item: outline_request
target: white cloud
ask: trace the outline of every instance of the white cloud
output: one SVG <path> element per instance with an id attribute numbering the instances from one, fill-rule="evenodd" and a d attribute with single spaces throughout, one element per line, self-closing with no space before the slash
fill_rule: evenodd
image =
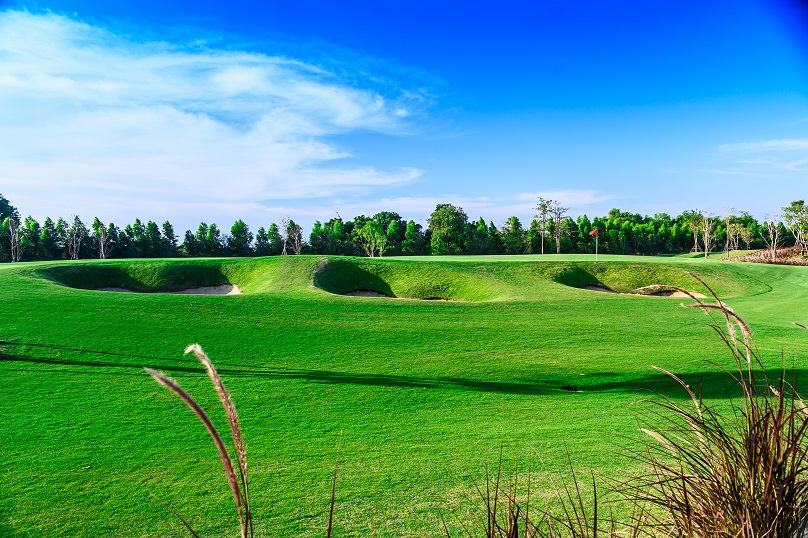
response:
<path id="1" fill-rule="evenodd" d="M 530 201 L 535 206 L 539 197 L 551 200 L 555 200 L 566 206 L 573 208 L 589 206 L 617 200 L 621 198 L 620 196 L 600 193 L 595 190 L 562 190 L 556 191 L 525 193 L 517 195 L 516 200 Z"/>
<path id="2" fill-rule="evenodd" d="M 391 171 L 339 164 L 349 153 L 323 138 L 357 129 L 399 134 L 409 129 L 404 121 L 420 105 L 417 95 L 406 92 L 390 97 L 372 89 L 341 82 L 338 76 L 303 62 L 246 51 L 219 50 L 157 42 L 142 42 L 58 14 L 0 11 L 0 163 L 0 190 L 24 211 L 42 215 L 95 214 L 122 221 L 151 212 L 153 218 L 198 219 L 200 213 L 246 218 L 264 215 L 267 201 L 295 198 L 315 198 L 409 182 L 419 177 L 420 171 L 409 167 Z"/>
<path id="3" fill-rule="evenodd" d="M 796 139 L 776 139 L 772 140 L 743 143 L 723 144 L 719 146 L 720 150 L 728 152 L 755 153 L 753 152 L 788 151 L 804 151 L 808 150 L 808 140 Z"/>
<path id="4" fill-rule="evenodd" d="M 717 158 L 721 161 L 718 167 L 704 171 L 708 173 L 729 176 L 788 179 L 793 178 L 799 178 L 806 170 L 805 165 L 808 161 L 808 140 L 802 139 L 775 139 L 761 141 L 726 144 L 717 146 Z"/>
<path id="5" fill-rule="evenodd" d="M 596 191 L 576 190 L 563 191 L 540 193 L 519 193 L 511 196 L 491 197 L 472 197 L 454 194 L 445 194 L 434 196 L 417 196 L 389 197 L 367 201 L 333 200 L 326 204 L 311 203 L 302 211 L 293 207 L 280 205 L 271 209 L 278 214 L 296 213 L 301 223 L 308 225 L 315 220 L 326 220 L 335 217 L 338 212 L 344 219 L 350 219 L 357 215 L 363 214 L 369 216 L 383 210 L 399 212 L 406 220 L 412 219 L 424 225 L 437 204 L 452 204 L 462 208 L 471 220 L 475 221 L 482 217 L 499 225 L 512 215 L 519 217 L 526 225 L 534 216 L 538 196 L 557 200 L 571 208 L 570 215 L 580 215 L 590 210 L 590 217 L 597 212 L 604 212 L 613 207 L 608 203 L 624 198 L 620 196 L 600 194 Z"/>

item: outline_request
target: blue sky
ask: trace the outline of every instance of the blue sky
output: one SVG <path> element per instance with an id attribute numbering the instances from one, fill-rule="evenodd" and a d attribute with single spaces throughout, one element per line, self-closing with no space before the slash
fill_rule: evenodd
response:
<path id="1" fill-rule="evenodd" d="M 37 218 L 77 215 L 123 224 L 136 218 L 172 221 L 177 229 L 195 228 L 200 219 L 226 227 L 241 217 L 254 229 L 289 216 L 308 228 L 314 220 L 391 210 L 424 223 L 436 203 L 453 203 L 500 225 L 511 214 L 529 222 L 538 195 L 562 200 L 574 214 L 605 214 L 611 207 L 648 214 L 698 208 L 720 214 L 727 208 L 750 211 L 760 218 L 795 199 L 808 198 L 808 19 L 797 3 L 779 2 L 419 2 L 263 2 L 163 1 L 115 2 L 57 0 L 0 3 L 0 191 L 25 213 Z"/>

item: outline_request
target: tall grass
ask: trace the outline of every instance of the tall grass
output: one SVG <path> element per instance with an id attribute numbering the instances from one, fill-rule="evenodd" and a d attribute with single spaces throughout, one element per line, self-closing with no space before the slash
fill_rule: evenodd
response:
<path id="1" fill-rule="evenodd" d="M 199 345 L 194 344 L 186 348 L 185 354 L 193 353 L 204 366 L 213 384 L 225 410 L 235 449 L 238 465 L 234 467 L 233 460 L 220 435 L 205 412 L 193 398 L 189 395 L 172 379 L 151 369 L 145 369 L 156 381 L 173 392 L 191 409 L 204 425 L 215 444 L 237 507 L 239 531 L 241 538 L 253 537 L 252 518 L 249 505 L 247 463 L 243 437 L 232 400 L 212 362 Z M 194 537 L 198 535 L 185 519 L 179 517 Z"/>
<path id="2" fill-rule="evenodd" d="M 249 485 L 246 454 L 242 432 L 232 400 L 211 360 L 197 343 L 186 347 L 185 354 L 193 353 L 201 362 L 213 384 L 226 413 L 235 451 L 237 466 L 234 466 L 233 460 L 221 436 L 199 404 L 172 379 L 149 368 L 144 368 L 156 381 L 173 392 L 189 407 L 205 426 L 216 447 L 232 492 L 238 515 L 238 525 L 241 538 L 254 537 L 253 520 L 249 500 Z M 326 537 L 331 538 L 334 521 L 334 512 L 339 464 L 339 454 L 341 442 L 338 446 L 333 478 L 329 518 L 326 530 Z M 193 536 L 199 538 L 198 534 L 184 517 L 169 507 L 172 512 L 179 518 Z"/>
<path id="3" fill-rule="evenodd" d="M 681 386 L 691 401 L 687 406 L 669 398 L 650 399 L 648 411 L 641 417 L 639 430 L 645 434 L 643 449 L 632 453 L 646 471 L 614 486 L 617 494 L 634 509 L 626 521 L 619 521 L 611 511 L 603 518 L 594 475 L 592 479 L 592 501 L 588 504 L 570 460 L 570 480 L 553 483 L 554 508 L 531 514 L 530 491 L 520 504 L 512 482 L 510 489 L 500 487 L 501 463 L 494 484 L 493 501 L 486 472 L 486 491 L 479 490 L 483 502 L 480 511 L 486 524 L 482 529 L 485 538 L 579 538 L 656 536 L 698 538 L 792 538 L 808 536 L 808 408 L 796 390 L 796 378 L 788 382 L 784 368 L 775 379 L 768 374 L 753 342 L 752 331 L 742 318 L 716 296 L 704 282 L 695 277 L 713 296 L 714 302 L 706 302 L 681 288 L 694 302 L 688 308 L 699 308 L 713 317 L 713 328 L 726 345 L 734 366 L 728 370 L 711 361 L 711 365 L 725 371 L 736 395 L 727 411 L 704 403 L 700 386 L 698 394 L 673 373 L 657 368 Z M 443 522 L 443 535 L 452 538 L 447 525 Z M 501 508 L 499 498 L 505 498 L 507 505 Z M 468 537 L 476 535 L 463 525 Z"/>
<path id="4" fill-rule="evenodd" d="M 645 418 L 642 429 L 650 440 L 637 456 L 648 467 L 648 475 L 638 477 L 625 485 L 635 501 L 650 503 L 662 514 L 654 526 L 665 534 L 693 537 L 792 537 L 805 535 L 808 524 L 808 409 L 796 389 L 794 378 L 789 383 L 784 369 L 774 378 L 768 374 L 754 345 L 750 328 L 730 307 L 715 297 L 715 304 L 696 300 L 692 307 L 720 315 L 713 327 L 726 344 L 734 364 L 726 373 L 739 394 L 727 412 L 705 404 L 703 398 L 672 373 L 665 372 L 683 387 L 691 401 L 686 407 L 670 399 L 653 400 L 653 410 Z"/>

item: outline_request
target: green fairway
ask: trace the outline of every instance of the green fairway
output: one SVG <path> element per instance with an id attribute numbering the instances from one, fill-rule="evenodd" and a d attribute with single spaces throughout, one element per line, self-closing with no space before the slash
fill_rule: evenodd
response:
<path id="1" fill-rule="evenodd" d="M 804 375 L 808 335 L 790 322 L 808 323 L 808 267 L 760 265 L 699 258 L 599 256 L 548 255 L 544 256 L 481 256 L 378 259 L 310 256 L 241 259 L 84 261 L 0 265 L 0 435 L 3 458 L 0 482 L 0 536 L 183 536 L 181 524 L 163 505 L 170 504 L 204 536 L 236 535 L 235 508 L 216 451 L 203 427 L 182 404 L 141 370 L 144 365 L 172 376 L 209 411 L 218 427 L 226 431 L 226 420 L 200 364 L 182 353 L 187 344 L 199 343 L 213 359 L 232 395 L 244 430 L 251 478 L 251 495 L 257 536 L 322 536 L 327 523 L 334 460 L 341 432 L 342 444 L 335 516 L 335 536 L 418 536 L 440 532 L 439 509 L 451 515 L 479 505 L 472 481 L 483 479 L 485 466 L 495 467 L 502 447 L 506 468 L 543 464 L 551 471 L 566 473 L 567 450 L 577 469 L 608 477 L 624 476 L 631 464 L 615 447 L 639 439 L 633 403 L 648 397 L 650 390 L 679 399 L 683 389 L 650 366 L 672 370 L 695 386 L 703 379 L 706 398 L 724 398 L 724 376 L 706 360 L 731 368 L 728 355 L 703 312 L 679 306 L 689 299 L 605 293 L 578 288 L 591 284 L 624 293 L 657 283 L 708 293 L 688 272 L 698 275 L 753 327 L 758 348 L 773 369 L 786 365 Z M 154 293 L 230 283 L 244 293 L 228 296 Z M 349 297 L 341 294 L 358 289 L 392 297 Z M 103 287 L 118 287 L 144 293 L 94 291 Z"/>

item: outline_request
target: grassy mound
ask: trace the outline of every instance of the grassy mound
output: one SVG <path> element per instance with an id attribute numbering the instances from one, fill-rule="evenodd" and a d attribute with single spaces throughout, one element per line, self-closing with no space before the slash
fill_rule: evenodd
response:
<path id="1" fill-rule="evenodd" d="M 136 262 L 116 262 L 100 264 L 58 265 L 39 270 L 38 273 L 45 278 L 62 285 L 75 288 L 93 290 L 101 288 L 119 288 L 141 293 L 158 292 L 169 292 L 209 286 L 217 286 L 231 283 L 218 264 L 169 261 L 140 261 Z"/>
<path id="2" fill-rule="evenodd" d="M 654 285 L 675 286 L 706 295 L 707 289 L 696 281 L 691 274 L 696 274 L 722 297 L 736 297 L 769 291 L 767 286 L 726 264 L 722 266 L 709 265 L 689 266 L 678 263 L 580 262 L 554 261 L 539 263 L 499 260 L 485 263 L 456 260 L 438 260 L 427 262 L 403 258 L 379 259 L 339 257 L 293 256 L 245 259 L 162 260 L 116 260 L 103 262 L 59 263 L 35 267 L 34 272 L 37 276 L 64 286 L 81 289 L 119 288 L 142 293 L 179 291 L 193 288 L 234 284 L 247 293 L 300 293 L 318 289 L 335 295 L 351 295 L 353 291 L 390 297 L 478 302 L 496 300 L 530 300 L 558 293 L 558 285 L 576 288 L 597 286 L 625 294 Z"/>
<path id="3" fill-rule="evenodd" d="M 667 265 L 663 264 L 609 263 L 581 263 L 577 264 L 561 264 L 549 269 L 548 274 L 554 281 L 570 287 L 583 288 L 587 286 L 596 286 L 622 293 L 634 293 L 643 294 L 643 290 L 655 286 L 667 286 L 681 288 L 695 293 L 708 294 L 709 290 L 695 279 L 693 275 L 699 276 L 714 292 L 723 297 L 729 297 L 745 295 L 767 291 L 766 286 L 737 272 L 713 266 L 691 267 L 684 267 L 678 264 Z"/>
<path id="4" fill-rule="evenodd" d="M 327 259 L 323 258 L 314 276 L 314 285 L 330 293 L 343 295 L 360 290 L 373 292 L 390 297 L 421 299 L 439 299 L 461 301 L 485 301 L 500 297 L 505 291 L 502 285 L 485 274 L 461 264 L 410 262 L 401 260 L 391 261 L 360 259 Z"/>

